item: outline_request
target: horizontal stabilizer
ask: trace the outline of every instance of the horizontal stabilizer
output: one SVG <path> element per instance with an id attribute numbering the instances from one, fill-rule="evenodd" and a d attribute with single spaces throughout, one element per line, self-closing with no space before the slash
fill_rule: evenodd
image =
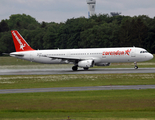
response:
<path id="1" fill-rule="evenodd" d="M 3 53 L 1 54 L 6 55 L 10 56 L 10 53 Z"/>
<path id="2" fill-rule="evenodd" d="M 13 53 L 15 54 L 10 54 L 10 56 L 15 57 L 24 57 L 24 54 L 19 54 Z"/>

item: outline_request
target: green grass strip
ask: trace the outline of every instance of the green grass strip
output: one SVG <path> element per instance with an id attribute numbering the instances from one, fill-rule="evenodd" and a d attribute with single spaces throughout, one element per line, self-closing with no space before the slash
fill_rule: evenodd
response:
<path id="1" fill-rule="evenodd" d="M 87 118 L 96 119 L 101 119 L 105 118 L 107 119 L 134 118 L 141 119 L 139 118 L 151 119 L 155 119 L 155 90 L 112 90 L 110 91 L 91 91 L 75 92 L 71 92 L 39 93 L 35 93 L 13 94 L 1 94 L 0 97 L 0 118 L 17 119 L 23 118 L 32 119 L 36 118 L 45 119 L 49 118 L 52 119 L 67 119 L 67 116 L 69 116 L 73 119 L 89 119 Z"/>
<path id="2" fill-rule="evenodd" d="M 11 76 L 0 76 L 0 89 L 13 89 L 32 88 L 43 88 L 62 87 L 74 87 L 93 86 L 114 85 L 154 85 L 155 83 L 155 73 L 145 74 L 139 73 L 141 74 L 93 74 L 95 75 L 91 74 L 87 75 L 88 74 L 82 75 L 77 75 L 79 74 L 71 75 L 25 75 L 19 76 L 21 75 Z"/>

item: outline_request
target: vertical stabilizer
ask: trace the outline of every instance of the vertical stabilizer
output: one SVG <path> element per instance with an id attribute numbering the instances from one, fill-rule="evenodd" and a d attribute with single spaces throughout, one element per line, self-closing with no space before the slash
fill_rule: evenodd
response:
<path id="1" fill-rule="evenodd" d="M 16 51 L 16 52 L 27 51 L 32 51 L 35 49 L 32 49 L 29 45 L 19 33 L 18 31 L 14 30 L 11 31 L 11 32 L 13 39 Z"/>

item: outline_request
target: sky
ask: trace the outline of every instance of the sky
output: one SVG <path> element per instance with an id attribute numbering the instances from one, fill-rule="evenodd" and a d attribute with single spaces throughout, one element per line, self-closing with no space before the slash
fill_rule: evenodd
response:
<path id="1" fill-rule="evenodd" d="M 39 22 L 45 21 L 46 22 L 56 22 L 58 23 L 67 21 L 67 19 L 82 17 L 88 17 L 88 7 L 86 1 L 87 0 L 0 0 L 0 21 L 4 19 L 9 19 L 9 17 L 13 14 L 24 14 L 29 15 L 36 19 Z M 120 15 L 130 16 L 147 15 L 152 18 L 154 18 L 155 14 L 155 0 L 96 0 L 96 11 L 95 9 L 96 14 L 110 14 L 110 12 L 119 12 L 123 13 Z"/>

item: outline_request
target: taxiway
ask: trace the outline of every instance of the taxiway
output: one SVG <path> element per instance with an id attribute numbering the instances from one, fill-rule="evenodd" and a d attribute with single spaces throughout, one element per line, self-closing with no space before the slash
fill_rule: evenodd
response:
<path id="1" fill-rule="evenodd" d="M 155 85 L 125 85 L 127 86 L 121 85 L 123 86 L 100 86 L 84 87 L 68 87 L 52 88 L 39 88 L 23 89 L 4 89 L 0 90 L 0 94 L 5 94 L 20 93 L 30 93 L 45 92 L 61 92 L 76 91 L 87 91 L 102 90 L 134 90 L 149 89 L 155 89 Z"/>

